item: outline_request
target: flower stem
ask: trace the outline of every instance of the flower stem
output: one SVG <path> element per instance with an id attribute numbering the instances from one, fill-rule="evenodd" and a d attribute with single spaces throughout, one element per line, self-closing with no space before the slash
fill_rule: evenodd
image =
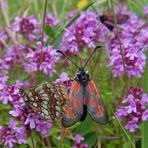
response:
<path id="1" fill-rule="evenodd" d="M 10 38 L 15 48 L 16 52 L 18 56 L 21 61 L 22 64 L 24 62 L 23 59 L 22 55 L 19 50 L 18 47 L 18 42 L 16 38 L 16 34 L 11 30 L 11 24 L 10 24 L 8 12 L 4 5 L 4 1 L 2 0 L 0 0 L 0 5 L 2 13 L 6 26 L 6 31 L 8 34 L 8 35 Z"/>
<path id="2" fill-rule="evenodd" d="M 45 137 L 45 140 L 47 144 L 48 148 L 52 148 L 51 143 L 48 137 Z"/>
<path id="3" fill-rule="evenodd" d="M 135 146 L 133 142 L 128 134 L 125 130 L 121 123 L 120 122 L 117 118 L 111 106 L 111 104 L 107 98 L 109 98 L 104 95 L 105 98 L 111 111 L 113 114 L 116 120 L 124 133 L 129 141 L 132 147 L 135 148 Z"/>
<path id="4" fill-rule="evenodd" d="M 36 148 L 35 145 L 34 140 L 32 135 L 32 131 L 30 131 L 30 135 L 32 144 L 32 148 Z"/>
<path id="5" fill-rule="evenodd" d="M 119 29 L 117 25 L 117 22 L 115 14 L 113 0 L 110 0 L 113 14 L 115 25 L 116 30 L 117 34 L 117 38 L 119 43 L 121 56 L 122 56 L 122 62 L 124 70 L 124 76 L 126 84 L 126 88 L 128 88 L 127 78 L 126 65 L 125 67 L 124 53 L 123 52 L 121 40 L 120 41 Z"/>
<path id="6" fill-rule="evenodd" d="M 42 41 L 42 47 L 43 45 L 44 33 L 44 28 L 46 15 L 47 5 L 47 0 L 45 0 L 44 11 L 43 19 L 42 26 L 42 38 L 41 43 Z"/>
<path id="7" fill-rule="evenodd" d="M 45 0 L 44 11 L 43 19 L 42 26 L 42 36 L 41 40 L 42 44 L 42 49 L 43 49 L 44 44 L 43 46 L 44 34 L 44 28 L 46 15 L 47 4 L 47 0 Z M 43 59 L 44 53 L 44 52 L 43 51 L 41 52 L 40 65 Z"/>

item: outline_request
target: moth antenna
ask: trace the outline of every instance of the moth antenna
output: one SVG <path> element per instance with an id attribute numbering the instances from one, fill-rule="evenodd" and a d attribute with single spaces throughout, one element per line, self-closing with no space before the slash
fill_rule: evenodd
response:
<path id="1" fill-rule="evenodd" d="M 91 58 L 98 48 L 101 48 L 103 46 L 96 46 L 93 51 L 84 65 L 82 69 L 84 69 L 86 65 L 87 65 Z"/>
<path id="2" fill-rule="evenodd" d="M 67 56 L 61 51 L 59 50 L 55 51 L 60 53 L 65 57 L 74 65 L 79 69 L 81 68 L 75 63 Z"/>

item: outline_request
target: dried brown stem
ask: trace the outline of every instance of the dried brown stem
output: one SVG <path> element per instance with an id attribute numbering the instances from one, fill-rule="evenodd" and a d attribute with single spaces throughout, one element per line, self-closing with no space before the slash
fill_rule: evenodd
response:
<path id="1" fill-rule="evenodd" d="M 11 39 L 14 45 L 17 45 L 17 41 L 15 37 L 15 33 L 10 30 L 9 28 L 11 28 L 10 21 L 9 23 L 9 18 L 7 10 L 4 5 L 4 1 L 2 0 L 0 0 L 1 9 L 3 16 L 6 26 L 6 30 L 8 34 L 8 35 Z"/>
<path id="2" fill-rule="evenodd" d="M 10 29 L 11 27 L 9 20 L 9 17 L 8 12 L 4 5 L 4 1 L 2 0 L 0 0 L 0 4 L 2 13 L 6 26 L 5 28 L 7 33 L 8 33 L 8 35 L 10 38 L 12 42 L 13 43 L 16 50 L 16 52 L 20 59 L 23 64 L 23 59 L 21 54 L 18 49 L 18 43 L 16 37 L 15 32 L 14 32 Z"/>
<path id="3" fill-rule="evenodd" d="M 48 148 L 52 148 L 51 143 L 48 137 L 45 137 L 45 140 Z"/>

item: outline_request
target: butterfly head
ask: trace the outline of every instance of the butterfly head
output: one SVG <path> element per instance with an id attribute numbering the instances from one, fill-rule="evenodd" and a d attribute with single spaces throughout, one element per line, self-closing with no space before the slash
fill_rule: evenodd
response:
<path id="1" fill-rule="evenodd" d="M 87 73 L 89 72 L 85 72 L 84 69 L 90 60 L 91 58 L 98 48 L 101 48 L 103 46 L 96 46 L 91 54 L 84 65 L 83 66 L 81 69 L 75 62 L 74 62 L 61 51 L 59 50 L 56 51 L 61 54 L 65 57 L 74 65 L 79 69 L 77 73 L 76 74 L 75 80 L 79 81 L 84 85 L 86 85 L 90 79 L 91 79 L 89 74 Z"/>
<path id="2" fill-rule="evenodd" d="M 86 86 L 88 82 L 91 78 L 89 74 L 88 75 L 88 71 L 85 72 L 83 68 L 79 70 L 76 74 L 75 80 L 80 81 L 82 85 L 83 84 L 85 86 Z"/>

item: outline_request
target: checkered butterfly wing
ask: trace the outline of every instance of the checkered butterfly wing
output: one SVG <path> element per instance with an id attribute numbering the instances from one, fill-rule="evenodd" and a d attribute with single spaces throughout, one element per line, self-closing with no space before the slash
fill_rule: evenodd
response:
<path id="1" fill-rule="evenodd" d="M 66 88 L 63 84 L 51 84 L 47 82 L 45 82 L 34 87 L 26 89 L 27 90 L 21 89 L 20 88 L 20 93 L 26 103 L 32 108 L 34 112 L 38 114 L 46 120 L 51 121 L 53 121 L 61 118 L 64 114 L 68 106 L 68 92 Z"/>

